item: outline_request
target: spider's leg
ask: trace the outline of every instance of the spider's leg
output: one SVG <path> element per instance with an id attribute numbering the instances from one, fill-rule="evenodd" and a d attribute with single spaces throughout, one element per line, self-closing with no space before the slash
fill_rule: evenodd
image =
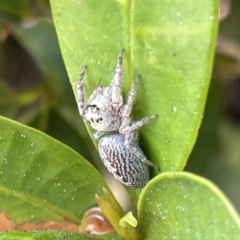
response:
<path id="1" fill-rule="evenodd" d="M 126 127 L 125 129 L 125 133 L 128 132 L 134 131 L 138 129 L 144 125 L 145 124 L 146 124 L 151 120 L 159 116 L 157 115 L 159 114 L 155 114 L 150 116 L 149 116 L 142 119 L 138 121 L 133 122 L 131 125 Z"/>
<path id="2" fill-rule="evenodd" d="M 160 170 L 157 166 L 147 159 L 146 158 L 144 154 L 143 155 L 142 151 L 139 151 L 139 148 L 135 146 L 132 142 L 134 138 L 134 133 L 132 132 L 128 132 L 130 133 L 125 134 L 124 143 L 125 146 L 133 153 L 144 163 L 150 166 L 155 168 L 158 172 Z"/>
<path id="3" fill-rule="evenodd" d="M 103 86 L 98 86 L 93 92 L 90 96 L 88 100 L 89 104 L 91 104 L 91 102 L 95 99 L 97 95 L 103 92 L 104 88 Z"/>
<path id="4" fill-rule="evenodd" d="M 98 131 L 93 134 L 93 139 L 96 140 L 100 138 L 105 132 L 103 131 Z"/>
<path id="5" fill-rule="evenodd" d="M 131 122 L 131 118 L 130 116 L 132 109 L 136 96 L 136 94 L 139 82 L 141 76 L 139 75 L 138 75 L 134 82 L 128 95 L 127 102 L 123 107 L 122 114 L 122 121 L 121 125 L 119 129 L 119 132 L 122 133 L 128 132 L 129 127 Z"/>
<path id="6" fill-rule="evenodd" d="M 78 79 L 77 86 L 78 105 L 78 109 L 81 116 L 83 117 L 85 108 L 86 108 L 86 105 L 84 97 L 84 91 L 83 80 L 84 74 L 86 70 L 87 67 L 85 65 L 82 69 Z"/>
<path id="7" fill-rule="evenodd" d="M 120 54 L 117 65 L 115 71 L 113 79 L 110 86 L 112 90 L 111 95 L 112 93 L 111 98 L 113 107 L 117 108 L 117 109 L 121 107 L 123 103 L 122 90 L 122 72 L 123 65 L 122 67 L 123 61 L 123 51 L 124 53 L 123 49 L 120 53 Z"/>
<path id="8" fill-rule="evenodd" d="M 112 108 L 113 104 L 112 103 L 112 88 L 108 86 L 106 88 L 105 86 L 103 93 L 104 99 L 104 103 L 107 107 L 108 105 L 108 108 Z"/>

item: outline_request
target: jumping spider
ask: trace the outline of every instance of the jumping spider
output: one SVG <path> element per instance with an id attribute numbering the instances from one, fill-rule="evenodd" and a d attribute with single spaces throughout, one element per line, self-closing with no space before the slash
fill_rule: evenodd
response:
<path id="1" fill-rule="evenodd" d="M 90 96 L 88 101 L 90 105 L 86 105 L 84 94 L 83 78 L 86 70 L 86 66 L 83 67 L 79 77 L 77 85 L 78 105 L 79 112 L 82 117 L 87 120 L 90 125 L 97 131 L 93 136 L 95 140 L 100 138 L 105 132 L 116 132 L 123 137 L 117 137 L 121 143 L 119 143 L 120 148 L 124 146 L 125 150 L 139 158 L 141 162 L 153 167 L 158 170 L 158 167 L 148 160 L 146 158 L 137 144 L 134 137 L 134 131 L 138 130 L 143 125 L 147 123 L 152 119 L 156 118 L 157 114 L 146 117 L 138 121 L 133 122 L 130 116 L 136 95 L 138 84 L 140 79 L 140 75 L 138 75 L 134 82 L 128 95 L 126 103 L 123 102 L 122 87 L 123 63 L 123 49 L 120 53 L 115 71 L 114 76 L 110 85 L 106 87 L 100 86 L 97 87 Z M 111 134 L 105 137 L 107 139 L 111 139 Z"/>

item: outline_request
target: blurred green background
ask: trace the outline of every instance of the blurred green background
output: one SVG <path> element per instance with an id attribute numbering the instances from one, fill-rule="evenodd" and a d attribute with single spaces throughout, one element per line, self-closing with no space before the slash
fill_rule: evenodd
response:
<path id="1" fill-rule="evenodd" d="M 52 19 L 48 0 L 13 0 L 9 1 L 0 0 L 0 114 L 38 129 L 65 143 L 77 151 L 99 169 L 106 174 L 93 144 L 78 113 L 77 107 L 61 55 Z M 240 88 L 240 1 L 221 0 L 220 5 L 220 14 L 219 18 L 220 24 L 219 34 L 211 85 L 202 124 L 197 141 L 185 170 L 196 173 L 209 179 L 216 183 L 230 199 L 238 210 L 240 210 Z"/>

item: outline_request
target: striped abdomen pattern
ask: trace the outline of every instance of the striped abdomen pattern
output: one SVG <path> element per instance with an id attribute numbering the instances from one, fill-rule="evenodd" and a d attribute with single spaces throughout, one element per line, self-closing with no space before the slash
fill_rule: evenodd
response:
<path id="1" fill-rule="evenodd" d="M 112 173 L 114 177 L 122 183 L 128 186 L 136 188 L 140 188 L 144 187 L 149 180 L 149 169 L 148 165 L 144 163 L 133 153 L 124 145 L 124 134 L 111 134 L 101 138 L 98 145 L 99 153 L 104 165 L 107 167 L 108 171 Z M 135 147 L 139 149 L 137 150 L 142 152 L 142 151 L 136 142 L 132 140 L 131 144 Z"/>

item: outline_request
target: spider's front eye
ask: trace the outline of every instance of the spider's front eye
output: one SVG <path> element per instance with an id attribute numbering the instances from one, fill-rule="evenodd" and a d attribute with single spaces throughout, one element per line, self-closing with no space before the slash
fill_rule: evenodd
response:
<path id="1" fill-rule="evenodd" d="M 99 117 L 99 121 L 102 121 L 104 119 L 100 118 Z"/>

